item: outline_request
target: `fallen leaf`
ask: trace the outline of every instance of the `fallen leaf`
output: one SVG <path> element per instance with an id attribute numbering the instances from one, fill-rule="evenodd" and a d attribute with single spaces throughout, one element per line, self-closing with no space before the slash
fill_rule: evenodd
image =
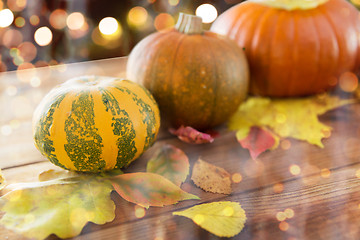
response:
<path id="1" fill-rule="evenodd" d="M 136 173 L 129 173 L 121 175 L 111 179 L 114 188 L 118 194 L 126 200 L 133 203 L 137 204 L 143 207 L 148 208 L 151 206 L 156 206 L 161 207 L 167 205 L 171 205 L 183 200 L 198 199 L 200 198 L 184 191 L 169 180 L 162 176 L 154 173 L 149 173 L 138 172 Z"/>
<path id="2" fill-rule="evenodd" d="M 188 158 L 185 153 L 181 150 L 171 145 L 166 144 L 161 147 L 147 163 L 147 172 L 155 173 L 161 175 L 169 180 L 175 184 L 175 185 L 180 186 L 186 179 L 189 173 L 189 162 Z"/>
<path id="3" fill-rule="evenodd" d="M 240 204 L 236 202 L 223 201 L 221 202 L 216 202 L 198 205 L 195 206 L 180 212 L 173 212 L 173 215 L 183 216 L 192 219 L 194 223 L 198 225 L 204 229 L 220 237 L 232 237 L 240 233 L 244 226 L 246 219 L 245 211 L 242 209 Z"/>
<path id="4" fill-rule="evenodd" d="M 215 140 L 214 139 L 210 134 L 200 132 L 197 130 L 191 127 L 187 126 L 188 127 L 181 126 L 181 127 L 175 130 L 176 129 L 170 128 L 169 131 L 170 133 L 177 136 L 181 141 L 188 143 L 195 144 L 211 143 Z"/>
<path id="5" fill-rule="evenodd" d="M 274 99 L 259 97 L 249 97 L 247 101 L 240 106 L 238 110 L 229 121 L 228 129 L 237 131 L 241 135 L 247 132 L 250 133 L 250 129 L 255 126 L 272 131 L 273 135 L 277 135 L 282 138 L 286 138 L 290 137 L 310 143 L 323 148 L 322 140 L 332 128 L 319 122 L 318 116 L 330 110 L 349 104 L 355 103 L 355 100 L 351 99 L 344 100 L 337 97 L 325 94 L 316 96 L 304 98 L 282 99 Z"/>
<path id="6" fill-rule="evenodd" d="M 40 176 L 41 182 L 23 183 L 15 184 L 7 186 L 12 190 L 0 198 L 0 210 L 5 213 L 3 217 L 0 221 L 0 224 L 29 238 L 44 239 L 50 235 L 54 234 L 61 238 L 70 238 L 78 235 L 88 221 L 97 224 L 104 224 L 113 220 L 115 216 L 115 205 L 109 196 L 113 189 L 111 182 L 92 175 L 69 173 L 68 177 L 64 171 L 60 173 L 52 170 L 44 173 Z"/>
<path id="7" fill-rule="evenodd" d="M 5 187 L 6 183 L 6 181 L 2 174 L 1 169 L 0 170 L 0 191 Z"/>
<path id="8" fill-rule="evenodd" d="M 229 194 L 231 193 L 231 175 L 224 169 L 211 164 L 204 161 L 199 158 L 194 164 L 191 178 L 195 185 L 206 191 L 214 193 Z"/>
<path id="9" fill-rule="evenodd" d="M 236 135 L 237 138 L 242 147 L 248 149 L 252 158 L 252 159 L 256 159 L 259 155 L 265 151 L 273 148 L 277 146 L 279 142 L 279 138 L 270 132 L 262 128 L 258 127 L 251 127 L 250 131 L 245 136 L 239 131 Z"/>

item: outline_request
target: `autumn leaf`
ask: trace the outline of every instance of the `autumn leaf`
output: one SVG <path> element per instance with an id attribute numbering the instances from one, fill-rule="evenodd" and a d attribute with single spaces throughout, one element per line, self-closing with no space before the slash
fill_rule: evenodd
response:
<path id="1" fill-rule="evenodd" d="M 282 138 L 286 138 L 290 137 L 300 140 L 306 141 L 322 148 L 324 147 L 321 141 L 332 128 L 319 121 L 318 116 L 328 111 L 345 105 L 354 103 L 356 100 L 344 100 L 337 97 L 324 94 L 312 97 L 303 98 L 281 99 L 274 99 L 258 97 L 250 97 L 246 102 L 241 105 L 229 122 L 229 129 L 237 131 L 237 135 L 244 136 L 244 133 L 250 133 L 253 126 L 271 131 L 273 136 L 277 135 Z"/>
<path id="2" fill-rule="evenodd" d="M 193 169 L 191 178 L 195 185 L 208 192 L 225 194 L 229 194 L 232 192 L 230 174 L 224 169 L 216 166 L 212 164 L 206 162 L 200 159 L 195 162 Z"/>
<path id="3" fill-rule="evenodd" d="M 0 168 L 0 191 L 5 187 L 6 183 L 6 181 L 3 175 L 2 176 L 2 172 Z"/>
<path id="4" fill-rule="evenodd" d="M 278 137 L 270 132 L 260 127 L 251 127 L 249 132 L 246 132 L 246 134 L 242 134 L 244 133 L 240 131 L 237 132 L 236 136 L 239 142 L 242 147 L 248 149 L 252 158 L 252 159 L 256 159 L 260 154 L 269 149 L 272 149 L 278 146 L 279 141 L 279 137 Z"/>
<path id="5" fill-rule="evenodd" d="M 199 197 L 186 192 L 181 189 L 169 180 L 162 176 L 154 173 L 147 172 L 147 173 L 138 172 L 136 173 L 127 173 L 116 177 L 111 179 L 114 188 L 118 194 L 126 200 L 133 203 L 137 204 L 143 207 L 148 208 L 151 206 L 156 206 L 161 207 L 167 205 L 171 205 L 183 200 L 199 199 Z"/>
<path id="6" fill-rule="evenodd" d="M 189 173 L 189 162 L 188 158 L 185 153 L 181 150 L 171 145 L 163 145 L 154 155 L 147 163 L 147 172 L 157 173 L 157 174 L 161 175 L 169 180 L 175 184 L 175 185 L 180 186 L 186 179 Z"/>
<path id="7" fill-rule="evenodd" d="M 113 188 L 110 182 L 93 175 L 79 174 L 68 172 L 68 177 L 65 171 L 60 172 L 51 170 L 40 175 L 41 182 L 23 183 L 9 185 L 8 188 L 12 190 L 0 198 L 0 210 L 5 213 L 3 217 L 0 221 L 0 224 L 29 238 L 44 239 L 51 234 L 55 234 L 61 238 L 68 238 L 76 236 L 79 234 L 87 222 L 92 222 L 96 224 L 103 224 L 114 219 L 115 203 L 109 198 Z"/>
<path id="8" fill-rule="evenodd" d="M 197 205 L 183 211 L 177 212 L 173 212 L 173 215 L 183 216 L 192 219 L 194 223 L 198 225 L 204 229 L 220 237 L 232 237 L 240 233 L 244 226 L 246 219 L 245 211 L 242 209 L 240 204 L 236 202 L 223 201 L 221 202 L 216 202 Z"/>
<path id="9" fill-rule="evenodd" d="M 180 128 L 176 129 L 170 128 L 169 130 L 172 134 L 177 136 L 181 141 L 188 143 L 195 144 L 211 143 L 215 140 L 214 139 L 210 134 L 200 132 L 197 130 L 191 127 L 187 126 L 188 127 L 181 126 Z"/>

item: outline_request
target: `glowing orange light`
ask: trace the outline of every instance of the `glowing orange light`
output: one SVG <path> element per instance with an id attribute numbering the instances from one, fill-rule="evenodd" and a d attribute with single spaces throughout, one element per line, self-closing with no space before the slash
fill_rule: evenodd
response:
<path id="1" fill-rule="evenodd" d="M 280 146 L 283 150 L 287 150 L 291 148 L 291 142 L 289 140 L 285 139 L 286 140 L 281 141 Z"/>
<path id="2" fill-rule="evenodd" d="M 157 15 L 154 22 L 155 29 L 158 31 L 174 26 L 175 22 L 173 18 L 170 14 L 164 13 L 160 13 L 162 14 Z"/>
<path id="3" fill-rule="evenodd" d="M 321 169 L 320 173 L 321 177 L 325 178 L 329 178 L 331 174 L 331 172 L 328 168 L 324 168 L 322 169 Z"/>
<path id="4" fill-rule="evenodd" d="M 279 225 L 279 229 L 282 231 L 287 231 L 289 228 L 289 224 L 286 222 L 281 222 Z"/>
<path id="5" fill-rule="evenodd" d="M 78 12 L 73 12 L 68 16 L 66 21 L 68 28 L 72 30 L 76 30 L 81 29 L 85 22 L 85 19 L 82 13 Z"/>
<path id="6" fill-rule="evenodd" d="M 36 57 L 37 53 L 37 49 L 33 43 L 29 42 L 24 42 L 20 44 L 18 48 L 19 50 L 19 55 L 25 60 L 23 61 L 29 62 L 33 60 Z"/>
<path id="7" fill-rule="evenodd" d="M 356 90 L 358 86 L 358 80 L 357 75 L 351 72 L 346 72 L 342 74 L 339 79 L 339 85 L 342 90 L 346 92 L 352 92 Z"/>
<path id="8" fill-rule="evenodd" d="M 45 46 L 51 43 L 53 35 L 52 34 L 51 30 L 47 27 L 41 27 L 35 31 L 34 38 L 36 43 L 40 46 Z"/>
<path id="9" fill-rule="evenodd" d="M 280 193 L 284 191 L 284 185 L 282 183 L 278 183 L 274 185 L 273 188 L 274 192 L 276 193 Z"/>
<path id="10" fill-rule="evenodd" d="M 27 1 L 25 0 L 7 0 L 7 4 L 10 9 L 17 12 L 21 11 L 26 7 Z"/>
<path id="11" fill-rule="evenodd" d="M 289 169 L 290 173 L 293 175 L 299 175 L 301 173 L 301 169 L 298 165 L 294 164 L 290 166 Z"/>
<path id="12" fill-rule="evenodd" d="M 23 36 L 21 32 L 17 30 L 9 29 L 7 29 L 2 38 L 2 44 L 8 48 L 10 48 L 17 47 L 23 40 Z"/>
<path id="13" fill-rule="evenodd" d="M 14 19 L 14 16 L 11 10 L 9 9 L 2 9 L 4 10 L 0 10 L 0 28 L 4 28 L 10 26 L 12 23 Z"/>
<path id="14" fill-rule="evenodd" d="M 232 176 L 232 180 L 234 183 L 238 183 L 242 181 L 242 175 L 239 173 L 234 173 Z"/>
<path id="15" fill-rule="evenodd" d="M 30 24 L 34 26 L 38 25 L 40 21 L 39 17 L 36 15 L 32 15 L 29 20 L 30 20 Z"/>
<path id="16" fill-rule="evenodd" d="M 148 13 L 146 9 L 142 7 L 138 6 L 131 9 L 128 14 L 127 19 L 128 24 L 135 27 L 140 27 L 144 25 L 147 21 L 148 17 Z"/>
<path id="17" fill-rule="evenodd" d="M 65 10 L 61 9 L 57 9 L 51 13 L 49 19 L 49 21 L 52 27 L 53 27 L 56 29 L 63 29 L 65 26 L 66 28 L 66 20 L 68 15 L 67 14 Z"/>

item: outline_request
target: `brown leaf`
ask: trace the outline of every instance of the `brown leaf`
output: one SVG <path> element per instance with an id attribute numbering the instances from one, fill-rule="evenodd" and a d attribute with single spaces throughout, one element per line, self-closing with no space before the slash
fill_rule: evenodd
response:
<path id="1" fill-rule="evenodd" d="M 208 192 L 225 194 L 229 194 L 232 192 L 231 185 L 231 177 L 229 173 L 224 169 L 211 164 L 204 161 L 199 158 L 194 165 L 191 178 L 195 185 Z"/>

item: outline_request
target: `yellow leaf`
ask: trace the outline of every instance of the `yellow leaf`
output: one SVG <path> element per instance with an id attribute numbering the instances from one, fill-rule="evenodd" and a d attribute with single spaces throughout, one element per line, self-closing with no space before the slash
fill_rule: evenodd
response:
<path id="1" fill-rule="evenodd" d="M 237 136 L 244 138 L 252 126 L 264 127 L 270 129 L 277 135 L 283 138 L 291 137 L 300 140 L 306 141 L 322 148 L 323 146 L 321 141 L 332 128 L 319 122 L 318 116 L 328 111 L 344 105 L 355 103 L 354 99 L 344 100 L 337 97 L 325 94 L 312 97 L 304 98 L 280 99 L 274 99 L 258 97 L 250 97 L 246 102 L 241 105 L 235 115 L 229 120 L 229 129 L 237 131 Z"/>
<path id="2" fill-rule="evenodd" d="M 0 168 L 0 190 L 1 190 L 5 187 L 6 183 L 5 179 L 2 174 L 1 169 Z"/>
<path id="3" fill-rule="evenodd" d="M 206 230 L 220 237 L 232 237 L 240 233 L 244 226 L 246 219 L 245 211 L 242 209 L 240 204 L 236 202 L 224 201 L 216 202 L 198 205 L 195 206 L 180 212 L 173 212 L 173 215 L 175 215 L 187 217 L 193 220 L 193 222 Z"/>

